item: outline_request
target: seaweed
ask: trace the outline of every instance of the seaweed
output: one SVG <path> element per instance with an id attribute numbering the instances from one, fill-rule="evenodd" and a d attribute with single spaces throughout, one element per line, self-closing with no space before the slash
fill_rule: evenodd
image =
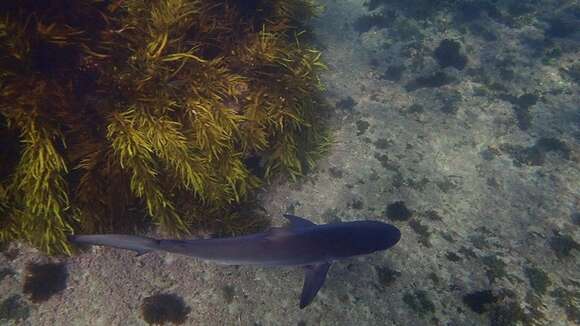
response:
<path id="1" fill-rule="evenodd" d="M 564 142 L 555 138 L 539 138 L 533 146 L 525 147 L 517 145 L 503 144 L 500 149 L 508 153 L 513 158 L 515 166 L 520 166 L 524 164 L 532 166 L 539 166 L 545 164 L 546 154 L 550 152 L 556 152 L 564 159 L 569 160 L 571 155 L 571 148 Z"/>
<path id="2" fill-rule="evenodd" d="M 520 130 L 525 131 L 527 131 L 530 127 L 532 123 L 532 116 L 529 109 L 530 108 L 515 106 L 513 108 L 518 126 Z"/>
<path id="3" fill-rule="evenodd" d="M 494 309 L 491 311 L 490 320 L 490 326 L 503 326 L 520 325 L 524 325 L 531 322 L 523 309 L 517 302 L 509 302 L 505 303 L 499 304 L 494 305 Z"/>
<path id="4" fill-rule="evenodd" d="M 378 149 L 383 149 L 381 150 L 387 149 L 391 146 L 393 145 L 393 141 L 388 139 L 382 138 L 381 138 L 374 142 L 374 146 Z"/>
<path id="5" fill-rule="evenodd" d="M 28 265 L 23 286 L 23 293 L 28 294 L 32 303 L 37 303 L 45 301 L 54 295 L 64 290 L 66 286 L 68 275 L 65 264 L 59 263 L 52 263 L 42 264 L 32 263 Z"/>
<path id="6" fill-rule="evenodd" d="M 228 304 L 232 303 L 234 300 L 235 292 L 236 292 L 234 287 L 230 285 L 224 285 L 226 286 L 222 287 L 222 294 L 225 302 Z"/>
<path id="7" fill-rule="evenodd" d="M 126 233 L 152 222 L 167 234 L 186 235 L 194 225 L 221 224 L 230 229 L 225 220 L 240 220 L 240 207 L 252 201 L 254 191 L 280 172 L 294 179 L 306 173 L 330 144 L 323 119 L 328 107 L 321 99 L 319 74 L 325 67 L 321 60 L 321 53 L 308 44 L 310 37 L 306 23 L 319 9 L 311 0 L 241 1 L 136 0 L 122 1 L 67 0 L 43 2 L 24 0 L 1 5 L 3 14 L 0 18 L 0 130 L 2 145 L 0 179 L 0 242 L 24 240 L 49 254 L 72 253 L 66 235 L 77 232 L 110 232 L 122 228 Z M 249 214 L 247 225 L 254 225 Z"/>
<path id="8" fill-rule="evenodd" d="M 357 104 L 357 102 L 351 97 L 349 96 L 339 101 L 336 105 L 337 108 L 347 112 L 352 112 Z"/>
<path id="9" fill-rule="evenodd" d="M 0 283 L 4 278 L 15 275 L 15 271 L 9 268 L 0 268 Z"/>
<path id="10" fill-rule="evenodd" d="M 405 72 L 406 68 L 405 66 L 401 65 L 392 65 L 386 68 L 386 71 L 378 78 L 390 81 L 397 82 L 401 80 L 404 72 Z"/>
<path id="11" fill-rule="evenodd" d="M 453 83 L 456 79 L 450 75 L 449 75 L 442 71 L 438 71 L 430 75 L 420 76 L 413 80 L 409 82 L 405 85 L 405 89 L 410 92 L 423 88 L 437 88 Z"/>
<path id="12" fill-rule="evenodd" d="M 551 281 L 547 273 L 541 269 L 534 267 L 525 267 L 524 272 L 529 281 L 530 285 L 535 292 L 540 295 L 545 294 L 547 290 L 551 285 Z"/>
<path id="13" fill-rule="evenodd" d="M 357 18 L 354 24 L 353 29 L 360 34 L 367 32 L 373 28 L 380 29 L 386 28 L 391 26 L 393 22 L 396 17 L 392 12 L 388 13 L 381 13 L 383 12 L 367 15 L 363 15 Z"/>
<path id="14" fill-rule="evenodd" d="M 435 59 L 442 68 L 449 67 L 453 67 L 459 70 L 463 70 L 467 64 L 468 60 L 467 56 L 461 53 L 461 43 L 455 40 L 449 39 L 445 39 L 440 42 L 439 46 L 435 49 L 434 54 Z"/>
<path id="15" fill-rule="evenodd" d="M 384 287 L 388 287 L 392 285 L 402 274 L 401 272 L 397 271 L 385 266 L 386 267 L 375 267 L 377 273 L 377 277 L 380 285 Z"/>
<path id="16" fill-rule="evenodd" d="M 435 311 L 435 306 L 429 297 L 427 292 L 423 290 L 415 290 L 413 293 L 409 292 L 405 293 L 403 297 L 403 301 L 414 311 L 421 317 L 423 317 L 427 314 L 434 313 Z"/>
<path id="17" fill-rule="evenodd" d="M 550 296 L 554 298 L 555 302 L 564 309 L 567 317 L 570 321 L 577 324 L 580 323 L 580 308 L 578 304 L 580 301 L 580 292 L 576 290 L 572 291 L 560 287 L 550 292 Z"/>
<path id="18" fill-rule="evenodd" d="M 367 131 L 370 126 L 370 125 L 367 121 L 363 120 L 357 120 L 356 122 L 357 132 L 357 136 L 359 136 L 363 135 Z"/>
<path id="19" fill-rule="evenodd" d="M 347 207 L 357 210 L 360 210 L 364 208 L 364 204 L 363 200 L 355 198 L 353 199 L 347 203 Z"/>
<path id="20" fill-rule="evenodd" d="M 507 272 L 506 270 L 507 264 L 500 259 L 495 255 L 489 255 L 482 257 L 482 261 L 486 268 L 486 274 L 490 282 L 490 283 L 494 283 L 497 278 L 503 278 L 507 276 Z"/>
<path id="21" fill-rule="evenodd" d="M 553 236 L 549 240 L 549 245 L 556 255 L 557 258 L 561 259 L 568 258 L 572 256 L 574 250 L 580 251 L 580 244 L 574 240 L 570 235 L 562 234 L 557 231 L 555 231 Z"/>
<path id="22" fill-rule="evenodd" d="M 9 320 L 17 321 L 21 321 L 27 319 L 30 314 L 30 308 L 22 298 L 20 295 L 12 295 L 0 302 L 0 321 L 11 321 Z"/>
<path id="23" fill-rule="evenodd" d="M 580 84 L 580 63 L 574 63 L 567 67 L 568 68 L 563 69 L 564 71 L 575 83 Z"/>
<path id="24" fill-rule="evenodd" d="M 389 219 L 396 221 L 406 221 L 410 219 L 412 217 L 413 213 L 408 209 L 403 201 L 397 201 L 388 205 L 387 206 L 385 214 Z"/>
<path id="25" fill-rule="evenodd" d="M 174 294 L 155 294 L 157 295 L 150 296 L 144 299 L 141 306 L 141 311 L 143 319 L 150 325 L 162 325 L 166 323 L 179 324 L 183 324 L 185 321 L 191 309 L 185 305 L 182 298 Z"/>
<path id="26" fill-rule="evenodd" d="M 445 255 L 446 258 L 450 261 L 454 262 L 458 262 L 462 260 L 462 258 L 460 256 L 453 252 L 449 251 L 447 251 Z"/>
<path id="27" fill-rule="evenodd" d="M 477 291 L 464 295 L 462 298 L 463 303 L 467 305 L 473 311 L 480 314 L 490 311 L 490 305 L 496 303 L 498 299 L 491 290 L 483 290 L 481 291 Z"/>
<path id="28" fill-rule="evenodd" d="M 432 247 L 431 243 L 430 242 L 430 237 L 432 232 L 430 231 L 428 226 L 423 224 L 419 221 L 416 219 L 412 219 L 409 221 L 409 225 L 413 231 L 417 234 L 419 239 L 419 243 L 427 247 Z"/>

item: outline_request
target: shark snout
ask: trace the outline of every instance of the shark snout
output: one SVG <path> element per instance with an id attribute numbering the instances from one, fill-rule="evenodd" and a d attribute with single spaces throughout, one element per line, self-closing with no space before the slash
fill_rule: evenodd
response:
<path id="1" fill-rule="evenodd" d="M 384 241 L 385 250 L 395 245 L 399 242 L 401 238 L 401 234 L 400 230 L 396 227 L 392 225 L 386 223 L 385 228 L 386 229 Z"/>

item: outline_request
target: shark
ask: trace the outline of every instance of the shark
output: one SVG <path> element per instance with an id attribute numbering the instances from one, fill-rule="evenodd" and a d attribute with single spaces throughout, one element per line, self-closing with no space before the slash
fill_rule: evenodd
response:
<path id="1" fill-rule="evenodd" d="M 401 237 L 401 231 L 393 225 L 373 220 L 342 222 L 318 225 L 305 218 L 288 214 L 283 215 L 291 223 L 284 227 L 274 227 L 264 232 L 235 237 L 186 240 L 158 239 L 141 236 L 114 234 L 72 235 L 68 238 L 73 243 L 105 246 L 135 251 L 139 256 L 152 251 L 162 251 L 190 256 L 195 258 L 227 265 L 295 266 L 303 267 L 305 275 L 299 306 L 301 310 L 311 303 L 324 283 L 331 264 L 335 261 L 368 254 L 388 249 L 398 243 Z"/>

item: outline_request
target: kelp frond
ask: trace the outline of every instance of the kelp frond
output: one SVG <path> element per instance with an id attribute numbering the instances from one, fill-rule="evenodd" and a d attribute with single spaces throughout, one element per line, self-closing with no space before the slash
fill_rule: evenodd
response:
<path id="1" fill-rule="evenodd" d="M 28 114 L 16 113 L 7 115 L 9 123 L 15 123 L 21 132 L 21 139 L 24 146 L 19 164 L 13 179 L 11 190 L 17 192 L 21 196 L 24 208 L 20 215 L 15 211 L 11 212 L 19 215 L 17 219 L 19 232 L 26 236 L 29 241 L 48 253 L 62 251 L 70 253 L 66 235 L 72 233 L 72 228 L 65 215 L 69 205 L 68 193 L 64 176 L 67 172 L 67 167 L 64 160 L 55 148 L 55 142 L 63 142 L 62 133 L 44 126 L 38 121 L 34 109 Z"/>
<path id="2" fill-rule="evenodd" d="M 177 213 L 173 204 L 169 198 L 165 195 L 166 191 L 162 188 L 158 178 L 159 168 L 154 160 L 154 149 L 152 144 L 143 131 L 137 128 L 139 121 L 138 111 L 133 108 L 121 113 L 114 113 L 111 118 L 108 128 L 107 136 L 115 152 L 118 156 L 122 167 L 131 173 L 131 179 L 130 183 L 131 189 L 136 196 L 145 200 L 148 213 L 162 226 L 169 229 L 165 230 L 174 233 L 187 231 L 187 226 L 182 219 Z"/>

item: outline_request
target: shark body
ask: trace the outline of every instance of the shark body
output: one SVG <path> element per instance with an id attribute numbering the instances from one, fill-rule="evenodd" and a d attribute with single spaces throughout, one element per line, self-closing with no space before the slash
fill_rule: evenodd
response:
<path id="1" fill-rule="evenodd" d="M 290 227 L 273 228 L 265 232 L 245 236 L 226 238 L 190 240 L 169 240 L 127 235 L 79 235 L 70 237 L 71 242 L 114 247 L 136 251 L 140 255 L 154 250 L 158 250 L 191 256 L 200 259 L 231 265 L 297 266 L 303 266 L 305 270 L 305 279 L 300 301 L 300 308 L 306 307 L 314 298 L 324 283 L 329 267 L 333 261 L 371 253 L 393 247 L 400 239 L 401 233 L 395 226 L 377 221 L 358 221 L 317 225 L 301 217 L 290 215 L 283 215 L 291 222 Z"/>

